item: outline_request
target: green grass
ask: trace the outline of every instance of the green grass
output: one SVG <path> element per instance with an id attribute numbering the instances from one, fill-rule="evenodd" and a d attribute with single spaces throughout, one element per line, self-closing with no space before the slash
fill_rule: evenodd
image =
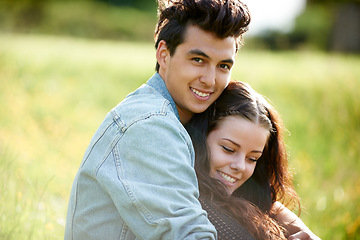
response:
<path id="1" fill-rule="evenodd" d="M 67 204 L 72 182 L 91 137 L 107 112 L 132 91 L 147 80 L 154 73 L 155 59 L 153 44 L 124 42 L 77 40 L 69 38 L 0 34 L 0 224 L 0 239 L 63 239 Z M 295 176 L 295 182 L 303 207 L 301 217 L 308 226 L 323 239 L 360 239 L 360 179 L 359 147 L 360 139 L 360 99 L 357 92 L 360 87 L 360 57 L 312 52 L 284 52 L 280 53 L 247 51 L 246 46 L 239 53 L 232 78 L 248 82 L 258 91 L 267 96 L 280 112 L 290 134 L 286 135 L 290 156 L 290 164 Z"/>

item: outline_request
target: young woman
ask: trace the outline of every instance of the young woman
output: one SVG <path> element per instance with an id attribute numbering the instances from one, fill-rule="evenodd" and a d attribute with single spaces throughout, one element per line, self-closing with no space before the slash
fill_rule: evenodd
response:
<path id="1" fill-rule="evenodd" d="M 204 209 L 208 211 L 209 218 L 218 230 L 219 239 L 228 237 L 228 233 L 235 228 L 248 230 L 255 239 L 313 239 L 318 239 L 303 223 L 300 219 L 284 206 L 299 206 L 299 200 L 292 184 L 292 177 L 287 166 L 287 157 L 286 150 L 282 135 L 283 127 L 280 117 L 272 106 L 259 94 L 254 91 L 249 85 L 239 82 L 231 82 L 218 99 L 206 112 L 195 116 L 187 128 L 192 137 L 196 155 L 195 167 L 199 181 L 200 199 Z M 223 222 L 231 222 L 231 218 L 237 223 L 238 227 L 230 226 Z M 247 235 L 243 232 L 238 235 Z"/>

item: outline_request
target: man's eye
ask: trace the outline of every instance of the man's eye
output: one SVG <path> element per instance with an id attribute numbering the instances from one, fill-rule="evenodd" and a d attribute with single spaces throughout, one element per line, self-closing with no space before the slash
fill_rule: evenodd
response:
<path id="1" fill-rule="evenodd" d="M 202 63 L 204 61 L 200 58 L 193 58 L 192 60 L 199 63 Z"/>
<path id="2" fill-rule="evenodd" d="M 232 153 L 236 152 L 234 150 L 225 146 L 221 146 L 226 152 Z"/>
<path id="3" fill-rule="evenodd" d="M 227 64 L 220 64 L 219 66 L 220 68 L 230 70 L 231 68 L 231 66 Z"/>

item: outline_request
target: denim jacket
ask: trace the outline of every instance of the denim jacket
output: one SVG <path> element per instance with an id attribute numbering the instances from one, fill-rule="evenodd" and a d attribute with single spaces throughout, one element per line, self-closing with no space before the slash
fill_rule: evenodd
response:
<path id="1" fill-rule="evenodd" d="M 159 74 L 156 73 L 149 81 L 134 92 L 128 95 L 125 99 L 109 112 L 91 140 L 73 184 L 69 203 L 65 233 L 65 240 L 116 239 L 170 239 L 216 239 L 216 231 L 214 227 L 209 221 L 198 200 L 199 195 L 196 175 L 194 169 L 194 151 L 190 137 L 180 122 L 176 106 Z"/>

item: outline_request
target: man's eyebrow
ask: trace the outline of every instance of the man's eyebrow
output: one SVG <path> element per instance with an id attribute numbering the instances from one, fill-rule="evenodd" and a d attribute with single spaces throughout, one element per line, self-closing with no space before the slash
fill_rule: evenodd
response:
<path id="1" fill-rule="evenodd" d="M 198 49 L 195 49 L 191 50 L 187 53 L 191 55 L 196 55 L 206 57 L 204 58 L 210 59 L 210 58 L 207 54 L 202 51 Z M 228 63 L 232 65 L 234 64 L 234 60 L 232 59 L 224 59 L 226 60 L 222 60 L 221 62 L 226 63 Z"/>
<path id="2" fill-rule="evenodd" d="M 197 55 L 204 56 L 202 57 L 210 58 L 209 56 L 202 51 L 198 49 L 193 49 L 189 51 L 188 54 Z"/>
<path id="3" fill-rule="evenodd" d="M 234 64 L 234 60 L 232 59 L 226 59 L 221 62 L 226 63 L 228 63 L 232 65 Z"/>

